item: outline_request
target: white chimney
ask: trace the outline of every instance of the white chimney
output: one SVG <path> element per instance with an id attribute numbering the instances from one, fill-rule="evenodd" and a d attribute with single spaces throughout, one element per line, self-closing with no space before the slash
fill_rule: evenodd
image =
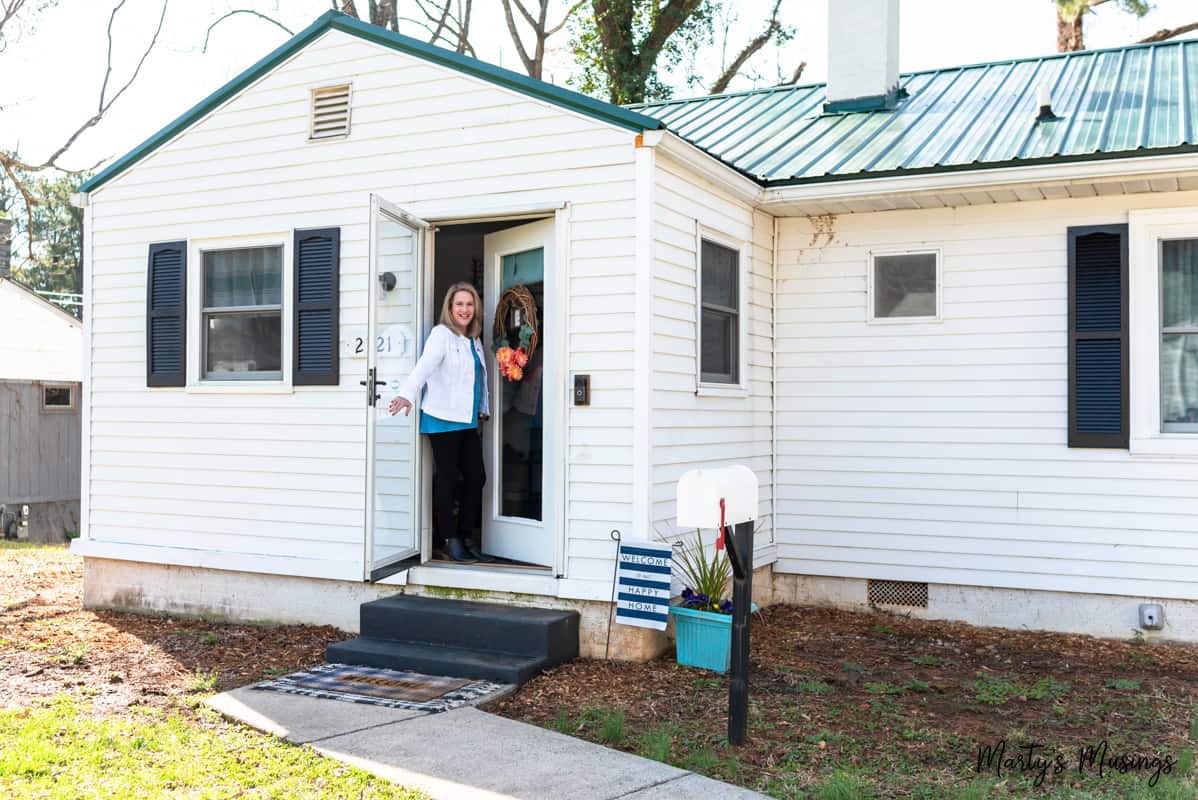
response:
<path id="1" fill-rule="evenodd" d="M 893 107 L 898 97 L 899 0 L 829 0 L 829 55 L 826 112 L 840 112 L 873 110 Z"/>

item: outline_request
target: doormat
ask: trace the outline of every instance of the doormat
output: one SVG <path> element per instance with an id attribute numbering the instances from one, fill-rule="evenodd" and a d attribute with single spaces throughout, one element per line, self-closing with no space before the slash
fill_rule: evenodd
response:
<path id="1" fill-rule="evenodd" d="M 340 664 L 327 664 L 256 685 L 252 688 L 358 703 L 438 713 L 461 706 L 502 689 L 505 685 L 486 681 L 426 675 L 418 673 Z"/>

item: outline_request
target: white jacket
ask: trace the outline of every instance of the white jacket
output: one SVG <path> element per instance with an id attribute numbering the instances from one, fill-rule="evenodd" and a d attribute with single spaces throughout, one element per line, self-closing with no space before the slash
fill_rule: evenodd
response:
<path id="1" fill-rule="evenodd" d="M 482 367 L 481 375 L 482 381 L 479 413 L 489 414 L 486 361 L 481 342 L 476 338 L 472 340 L 459 335 L 444 324 L 438 324 L 430 332 L 421 355 L 411 372 L 401 384 L 398 395 L 415 404 L 422 388 L 427 387 L 421 406 L 423 412 L 449 422 L 470 422 L 474 404 L 474 362 L 469 347 L 474 347 Z"/>

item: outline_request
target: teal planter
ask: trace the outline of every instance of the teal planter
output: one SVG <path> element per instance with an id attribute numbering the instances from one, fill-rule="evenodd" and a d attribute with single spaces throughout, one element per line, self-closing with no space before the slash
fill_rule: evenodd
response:
<path id="1" fill-rule="evenodd" d="M 726 674 L 730 666 L 732 615 L 698 610 L 673 605 L 668 612 L 674 617 L 676 642 L 676 658 L 679 664 L 707 669 Z M 754 603 L 750 609 L 755 612 L 758 606 Z"/>

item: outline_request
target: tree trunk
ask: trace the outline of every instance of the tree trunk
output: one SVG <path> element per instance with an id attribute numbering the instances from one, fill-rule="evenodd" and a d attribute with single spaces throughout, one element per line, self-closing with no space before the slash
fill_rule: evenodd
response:
<path id="1" fill-rule="evenodd" d="M 1057 52 L 1071 52 L 1085 49 L 1084 40 L 1083 24 L 1085 12 L 1078 13 L 1075 19 L 1070 20 L 1064 17 L 1058 9 L 1057 16 Z"/>

